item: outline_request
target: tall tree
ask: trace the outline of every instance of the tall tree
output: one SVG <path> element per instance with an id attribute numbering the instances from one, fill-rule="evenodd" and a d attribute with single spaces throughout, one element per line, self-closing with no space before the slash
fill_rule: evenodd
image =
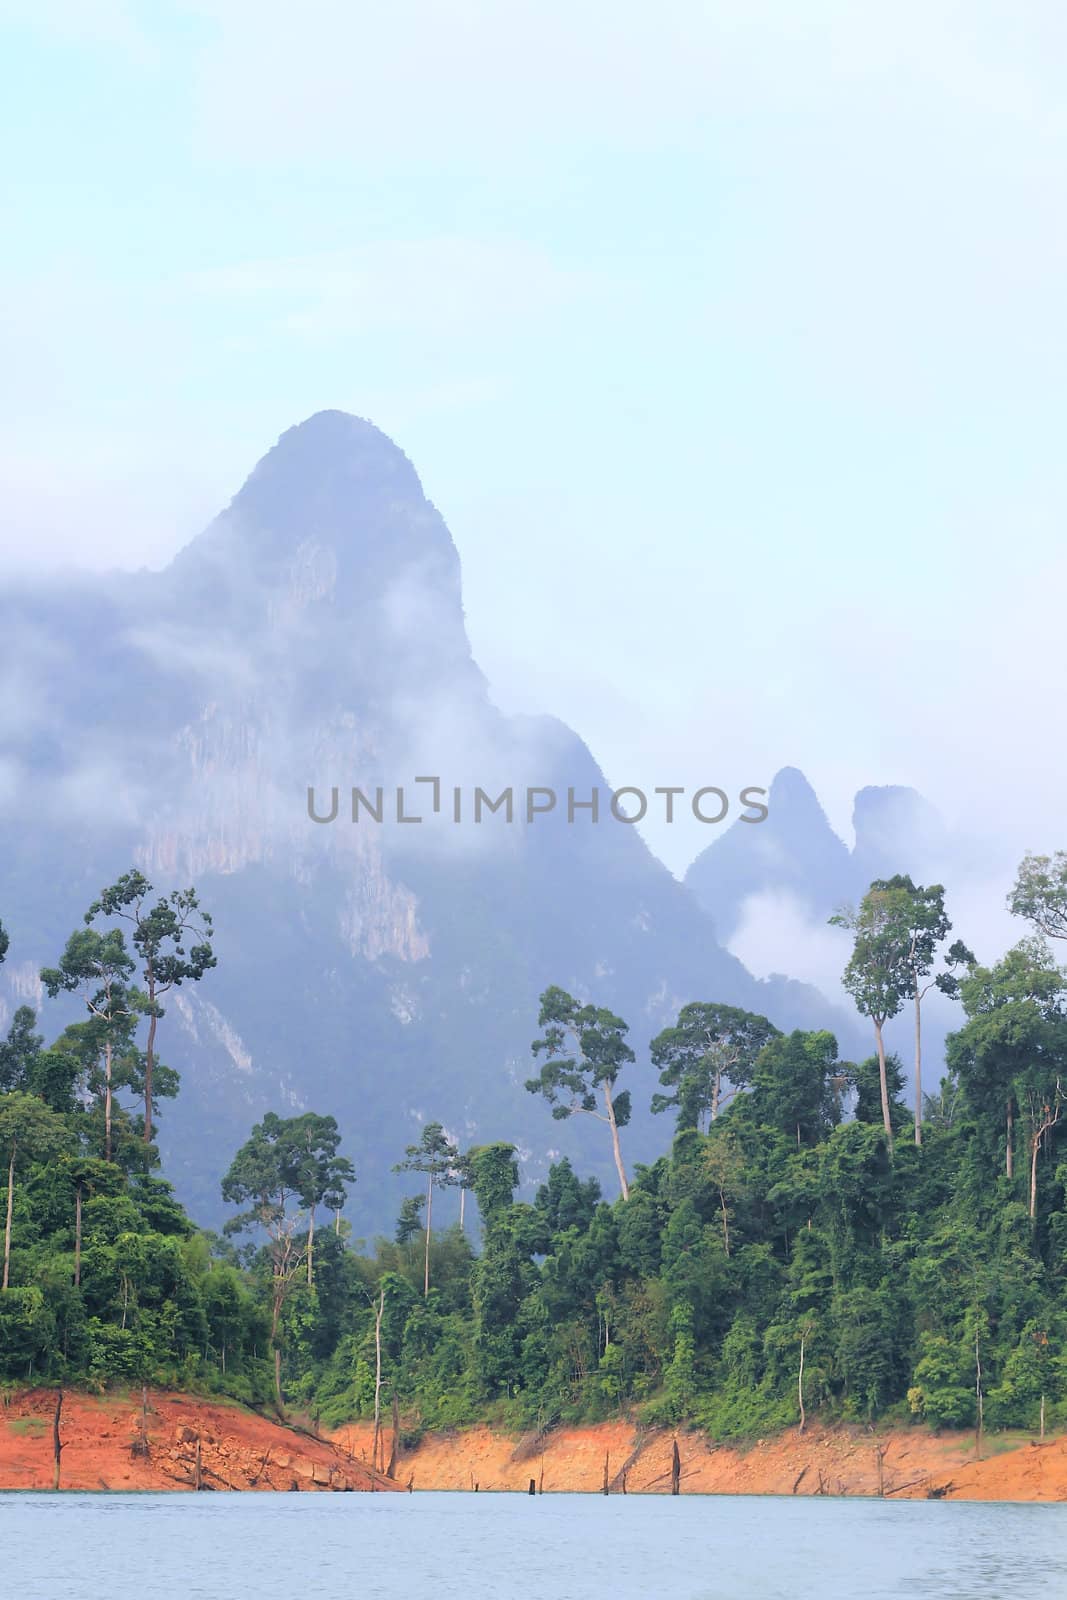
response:
<path id="1" fill-rule="evenodd" d="M 5 1167 L 7 1180 L 2 1289 L 9 1288 L 14 1189 L 16 1173 L 32 1161 L 52 1161 L 74 1143 L 64 1119 L 35 1096 L 17 1090 L 0 1097 L 0 1159 Z"/>
<path id="2" fill-rule="evenodd" d="M 884 894 L 886 908 L 894 907 L 900 922 L 900 936 L 904 945 L 908 993 L 914 1007 L 914 1139 L 917 1146 L 922 1144 L 922 1040 L 921 1021 L 922 1001 L 932 987 L 952 996 L 958 995 L 959 981 L 954 969 L 974 962 L 974 954 L 960 941 L 955 941 L 945 956 L 945 971 L 932 975 L 939 951 L 952 927 L 946 912 L 943 885 L 916 886 L 908 875 L 898 875 L 886 880 L 875 880 L 870 889 Z"/>
<path id="3" fill-rule="evenodd" d="M 343 1205 L 346 1185 L 355 1182 L 355 1171 L 350 1161 L 337 1153 L 341 1138 L 336 1120 L 331 1116 L 321 1116 L 309 1112 L 288 1121 L 286 1135 L 291 1149 L 289 1171 L 291 1185 L 307 1210 L 309 1219 L 306 1256 L 308 1286 L 313 1286 L 313 1264 L 316 1209 L 321 1203 L 338 1212 Z"/>
<path id="4" fill-rule="evenodd" d="M 890 1152 L 893 1147 L 893 1130 L 886 1070 L 885 1024 L 899 1013 L 911 984 L 908 927 L 911 905 L 906 891 L 871 885 L 858 909 L 844 908 L 829 919 L 831 924 L 849 929 L 854 935 L 853 951 L 843 974 L 843 984 L 861 1015 L 869 1017 L 874 1027 L 879 1070 L 883 1123 Z"/>
<path id="5" fill-rule="evenodd" d="M 1037 1156 L 1059 1121 L 1063 1082 L 1067 1082 L 1067 979 L 1042 939 L 1030 938 L 1019 943 L 990 968 L 973 965 L 960 987 L 966 1022 L 947 1042 L 948 1064 L 960 1081 L 979 1130 L 998 1128 L 997 1145 L 1003 1137 L 1005 1174 L 1013 1179 L 1016 1111 L 1022 1115 L 1030 1173 L 1029 1211 L 1032 1219 L 1036 1216 Z"/>
<path id="6" fill-rule="evenodd" d="M 1038 933 L 1048 938 L 1067 939 L 1067 851 L 1057 851 L 1051 856 L 1028 853 L 1019 867 L 1016 881 L 1008 897 L 1008 906 L 1012 913 L 1029 921 Z"/>
<path id="7" fill-rule="evenodd" d="M 652 1064 L 659 1069 L 659 1082 L 673 1094 L 655 1093 L 650 1107 L 655 1114 L 676 1106 L 679 1129 L 696 1128 L 702 1132 L 706 1122 L 714 1123 L 732 1092 L 749 1085 L 755 1061 L 763 1047 L 780 1032 L 765 1017 L 733 1006 L 705 1003 L 692 1003 L 682 1007 L 675 1025 L 664 1030 L 653 1039 L 650 1049 Z"/>
<path id="8" fill-rule="evenodd" d="M 173 891 L 150 906 L 148 902 L 154 887 L 138 870 L 125 873 L 91 906 L 86 916 L 87 925 L 100 915 L 125 919 L 132 924 L 131 942 L 141 963 L 145 995 L 141 1008 L 149 1020 L 145 1057 L 144 1092 L 145 1111 L 143 1137 L 145 1145 L 151 1143 L 157 1024 L 164 1013 L 161 998 L 186 982 L 195 982 L 218 963 L 211 946 L 212 919 L 200 906 L 195 889 Z"/>
<path id="9" fill-rule="evenodd" d="M 580 1114 L 590 1115 L 608 1125 L 622 1198 L 629 1198 L 629 1186 L 622 1157 L 619 1132 L 630 1120 L 631 1104 L 629 1090 L 615 1095 L 615 1086 L 622 1067 L 635 1061 L 634 1051 L 626 1044 L 627 1024 L 610 1010 L 580 1003 L 558 986 L 552 986 L 542 994 L 538 1021 L 545 1033 L 531 1045 L 534 1058 L 545 1057 L 539 1075 L 526 1081 L 526 1090 L 544 1096 L 558 1121 Z"/>
<path id="10" fill-rule="evenodd" d="M 432 1231 L 432 1207 L 434 1187 L 453 1187 L 457 1181 L 459 1153 L 456 1145 L 450 1140 L 439 1122 L 425 1124 L 419 1143 L 406 1147 L 405 1159 L 394 1166 L 393 1171 L 416 1171 L 424 1174 L 427 1180 L 425 1221 L 424 1280 L 424 1297 L 429 1295 L 430 1279 L 430 1247 Z"/>
<path id="11" fill-rule="evenodd" d="M 248 1205 L 248 1209 L 226 1223 L 224 1233 L 263 1231 L 267 1240 L 266 1250 L 270 1277 L 270 1341 L 273 1353 L 275 1398 L 280 1414 L 283 1410 L 281 1375 L 281 1316 L 293 1285 L 306 1260 L 306 1250 L 297 1241 L 298 1215 L 289 1210 L 290 1200 L 300 1200 L 294 1157 L 294 1136 L 291 1122 L 269 1112 L 237 1153 L 221 1185 L 223 1199 L 234 1205 Z"/>
<path id="12" fill-rule="evenodd" d="M 112 1119 L 115 1059 L 119 1049 L 131 1049 L 139 997 L 128 984 L 135 966 L 121 929 L 111 928 L 102 933 L 88 926 L 71 934 L 57 968 L 43 968 L 40 979 L 52 999 L 62 991 L 81 993 L 94 1028 L 84 1030 L 87 1040 L 103 1064 L 104 1142 L 104 1159 L 112 1160 Z"/>

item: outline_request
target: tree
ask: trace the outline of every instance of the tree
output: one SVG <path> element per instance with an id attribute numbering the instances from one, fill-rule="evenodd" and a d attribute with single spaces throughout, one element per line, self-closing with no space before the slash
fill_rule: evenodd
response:
<path id="1" fill-rule="evenodd" d="M 339 1213 L 344 1201 L 346 1185 L 355 1182 L 355 1170 L 348 1159 L 337 1154 L 341 1137 L 336 1120 L 331 1116 L 321 1116 L 310 1112 L 288 1120 L 286 1136 L 290 1146 L 289 1178 L 291 1186 L 308 1212 L 309 1219 L 306 1258 L 308 1287 L 313 1286 L 313 1263 L 316 1206 L 323 1204 Z"/>
<path id="2" fill-rule="evenodd" d="M 278 1410 L 282 1412 L 280 1324 L 283 1308 L 307 1255 L 296 1240 L 296 1219 L 287 1208 L 290 1198 L 297 1198 L 293 1132 L 291 1123 L 269 1112 L 237 1153 L 221 1185 L 223 1199 L 235 1205 L 249 1205 L 249 1209 L 226 1223 L 225 1235 L 261 1229 L 266 1234 L 270 1279 L 270 1341 L 273 1352 L 275 1397 Z"/>
<path id="3" fill-rule="evenodd" d="M 909 952 L 910 896 L 902 889 L 888 889 L 876 883 L 869 888 L 858 909 L 844 908 L 829 919 L 831 924 L 849 929 L 854 935 L 853 951 L 843 975 L 843 984 L 861 1015 L 869 1017 L 874 1027 L 879 1067 L 883 1123 L 890 1151 L 893 1147 L 893 1130 L 885 1064 L 884 1025 L 899 1013 L 912 980 Z"/>
<path id="4" fill-rule="evenodd" d="M 394 1235 L 396 1244 L 401 1247 L 409 1245 L 415 1236 L 424 1232 L 423 1210 L 426 1198 L 423 1194 L 403 1197 Z"/>
<path id="5" fill-rule="evenodd" d="M 839 1060 L 837 1039 L 826 1030 L 814 1031 L 795 1030 L 787 1035 L 775 1035 L 758 1055 L 753 1069 L 752 1092 L 736 1108 L 743 1116 L 785 1134 L 799 1149 L 816 1146 L 825 1138 L 841 1118 L 841 1089 L 851 1079 L 852 1066 Z"/>
<path id="6" fill-rule="evenodd" d="M 744 1185 L 744 1155 L 734 1130 L 727 1128 L 713 1134 L 704 1152 L 704 1166 L 706 1174 L 718 1197 L 722 1228 L 724 1253 L 728 1258 L 731 1253 L 728 1201 L 741 1193 Z"/>
<path id="7" fill-rule="evenodd" d="M 914 1142 L 919 1147 L 922 1142 L 922 1055 L 921 1006 L 926 994 L 935 987 L 945 994 L 958 995 L 959 982 L 954 969 L 974 962 L 974 956 L 961 941 L 956 941 L 947 952 L 945 972 L 931 976 L 938 952 L 952 927 L 945 910 L 943 886 L 916 887 L 909 875 L 899 875 L 887 880 L 876 880 L 870 888 L 885 895 L 887 908 L 891 903 L 900 922 L 900 933 L 906 947 L 905 960 L 908 992 L 914 1006 Z"/>
<path id="8" fill-rule="evenodd" d="M 30 1006 L 21 1006 L 16 1009 L 6 1037 L 0 1044 L 0 1091 L 5 1093 L 16 1088 L 34 1092 L 35 1067 L 43 1046 L 43 1037 L 35 1033 L 36 1014 Z"/>
<path id="9" fill-rule="evenodd" d="M 102 933 L 89 926 L 71 934 L 57 968 L 42 969 L 41 979 L 50 997 L 55 998 L 60 991 L 81 992 L 89 1015 L 96 1027 L 84 1031 L 95 1053 L 103 1062 L 104 1094 L 105 1160 L 112 1160 L 112 1118 L 115 1056 L 117 1048 L 132 1049 L 133 1030 L 138 1012 L 138 997 L 128 985 L 136 963 L 126 947 L 123 932 L 115 927 Z"/>
<path id="10" fill-rule="evenodd" d="M 764 1017 L 732 1006 L 694 1002 L 683 1007 L 674 1026 L 664 1030 L 651 1041 L 651 1061 L 659 1070 L 659 1083 L 673 1090 L 673 1094 L 654 1094 L 651 1107 L 654 1114 L 677 1106 L 679 1128 L 704 1128 L 705 1121 L 714 1123 L 724 1105 L 724 1084 L 728 1083 L 734 1091 L 748 1085 L 758 1052 L 780 1031 Z"/>
<path id="11" fill-rule="evenodd" d="M 195 889 L 173 891 L 150 906 L 146 903 L 154 888 L 138 870 L 123 874 L 90 908 L 85 920 L 88 925 L 99 915 L 119 917 L 132 923 L 131 941 L 142 964 L 145 998 L 141 1008 L 148 1019 L 148 1034 L 145 1055 L 144 1095 L 145 1111 L 143 1138 L 145 1145 L 151 1142 L 157 1024 L 164 1013 L 160 998 L 186 981 L 195 982 L 218 963 L 210 943 L 213 927 L 211 917 L 201 909 Z"/>
<path id="12" fill-rule="evenodd" d="M 0 1156 L 7 1168 L 7 1188 L 2 1290 L 9 1288 L 14 1189 L 17 1170 L 32 1161 L 51 1161 L 73 1142 L 64 1120 L 35 1097 L 19 1090 L 0 1097 Z"/>
<path id="13" fill-rule="evenodd" d="M 1060 1118 L 1061 1080 L 1067 1078 L 1067 981 L 1043 940 L 1032 938 L 1019 943 L 989 969 L 975 964 L 959 987 L 967 1021 L 947 1042 L 948 1065 L 960 1080 L 973 1116 L 982 1129 L 998 1124 L 1003 1129 L 1005 1172 L 1009 1180 L 1014 1177 L 1015 1112 L 1018 1107 L 1027 1125 L 1027 1148 L 1030 1164 L 1030 1217 L 1036 1217 L 1037 1154 Z"/>
<path id="14" fill-rule="evenodd" d="M 526 1081 L 526 1090 L 542 1095 L 551 1107 L 554 1119 L 565 1120 L 576 1114 L 589 1114 L 607 1125 L 611 1135 L 613 1155 L 623 1199 L 628 1199 L 629 1188 L 621 1152 L 619 1130 L 629 1122 L 631 1107 L 629 1091 L 614 1095 L 615 1085 L 622 1067 L 636 1059 L 633 1051 L 626 1043 L 627 1023 L 608 1010 L 579 1002 L 555 985 L 542 994 L 538 1022 L 546 1032 L 531 1045 L 534 1058 L 545 1057 L 539 1076 Z M 603 1102 L 603 1111 L 597 1110 L 598 1098 Z"/>
<path id="15" fill-rule="evenodd" d="M 1040 934 L 1048 938 L 1067 939 L 1067 851 L 1058 851 L 1052 856 L 1027 853 L 1019 868 L 1015 885 L 1009 894 L 1007 904 L 1011 912 L 1029 921 Z"/>
<path id="16" fill-rule="evenodd" d="M 432 1203 L 434 1186 L 445 1187 L 455 1185 L 459 1150 L 445 1133 L 442 1125 L 438 1121 L 425 1124 L 419 1144 L 407 1146 L 405 1160 L 395 1165 L 393 1171 L 418 1171 L 427 1177 L 425 1225 L 424 1297 L 428 1296 L 430 1283 L 430 1247 L 432 1228 Z"/>

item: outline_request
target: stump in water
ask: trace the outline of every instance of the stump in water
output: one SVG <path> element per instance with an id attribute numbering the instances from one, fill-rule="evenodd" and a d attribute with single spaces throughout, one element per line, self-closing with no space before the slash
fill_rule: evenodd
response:
<path id="1" fill-rule="evenodd" d="M 201 1439 L 198 1433 L 196 1440 L 195 1458 L 194 1467 L 194 1490 L 199 1491 L 203 1488 L 202 1475 Z"/>
<path id="2" fill-rule="evenodd" d="M 609 1494 L 609 1464 L 610 1456 L 606 1452 L 604 1464 L 602 1492 L 605 1496 Z"/>
<path id="3" fill-rule="evenodd" d="M 675 1437 L 672 1444 L 671 1494 L 677 1496 L 680 1492 L 680 1458 L 677 1440 Z"/>

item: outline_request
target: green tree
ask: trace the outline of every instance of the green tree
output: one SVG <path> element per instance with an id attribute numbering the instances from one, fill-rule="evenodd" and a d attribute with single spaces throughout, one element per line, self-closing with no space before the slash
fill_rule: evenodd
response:
<path id="1" fill-rule="evenodd" d="M 430 1249 L 432 1230 L 432 1204 L 434 1187 L 452 1187 L 457 1181 L 458 1148 L 448 1137 L 439 1121 L 425 1124 L 419 1142 L 406 1148 L 405 1159 L 394 1166 L 394 1171 L 416 1171 L 424 1174 L 427 1180 L 425 1223 L 424 1280 L 424 1297 L 429 1296 L 430 1280 Z"/>
<path id="2" fill-rule="evenodd" d="M 615 1086 L 622 1066 L 635 1060 L 634 1052 L 626 1043 L 627 1023 L 607 1009 L 581 1004 L 557 985 L 543 992 L 538 1020 L 545 1033 L 531 1045 L 533 1056 L 545 1058 L 538 1076 L 526 1081 L 527 1091 L 542 1095 L 551 1107 L 554 1119 L 565 1120 L 576 1114 L 589 1114 L 609 1127 L 615 1164 L 623 1199 L 628 1198 L 629 1190 L 618 1131 L 629 1122 L 631 1107 L 629 1091 L 615 1095 Z M 604 1108 L 598 1111 L 598 1099 Z"/>
<path id="3" fill-rule="evenodd" d="M 112 1124 L 115 1056 L 118 1050 L 129 1051 L 133 1045 L 133 1032 L 138 1014 L 138 996 L 128 984 L 136 963 L 126 947 L 123 931 L 114 927 L 102 933 L 88 926 L 71 934 L 57 968 L 43 968 L 40 979 L 52 999 L 62 991 L 81 993 L 93 1026 L 83 1029 L 83 1037 L 103 1064 L 104 1159 L 112 1160 Z"/>
<path id="4" fill-rule="evenodd" d="M 683 1007 L 674 1026 L 662 1031 L 652 1041 L 650 1051 L 652 1064 L 659 1069 L 659 1082 L 673 1094 L 654 1093 L 651 1108 L 654 1113 L 677 1107 L 679 1128 L 703 1128 L 716 1120 L 730 1090 L 742 1089 L 750 1083 L 755 1060 L 765 1045 L 780 1032 L 764 1017 L 733 1006 L 694 1002 Z"/>
<path id="5" fill-rule="evenodd" d="M 904 944 L 908 991 L 914 1010 L 914 1142 L 919 1147 L 922 1142 L 922 1039 L 921 1022 L 922 1000 L 934 986 L 946 994 L 957 995 L 959 984 L 955 969 L 973 963 L 975 957 L 961 941 L 956 941 L 947 952 L 945 971 L 932 976 L 939 951 L 952 927 L 945 910 L 943 886 L 917 887 L 908 875 L 873 882 L 871 889 L 883 894 L 896 905 Z"/>
<path id="6" fill-rule="evenodd" d="M 350 1161 L 337 1153 L 341 1138 L 336 1120 L 331 1116 L 322 1116 L 309 1112 L 288 1121 L 287 1136 L 290 1146 L 290 1183 L 309 1215 L 306 1256 L 308 1287 L 313 1286 L 313 1263 L 316 1208 L 322 1203 L 339 1212 L 343 1204 L 346 1186 L 355 1182 L 355 1171 Z"/>
<path id="7" fill-rule="evenodd" d="M 879 1066 L 883 1122 L 888 1146 L 893 1149 L 893 1130 L 886 1073 L 885 1024 L 898 1014 L 910 989 L 912 974 L 909 958 L 912 900 L 905 889 L 889 889 L 876 883 L 869 888 L 858 909 L 844 908 L 829 919 L 831 924 L 850 930 L 854 936 L 853 950 L 841 980 L 861 1015 L 870 1018 L 874 1028 Z"/>
<path id="8" fill-rule="evenodd" d="M 144 1080 L 144 1144 L 151 1143 L 157 1025 L 164 1013 L 161 998 L 186 982 L 197 982 L 218 962 L 211 945 L 212 919 L 201 907 L 195 889 L 175 890 L 149 905 L 153 886 L 138 870 L 124 873 L 114 884 L 105 889 L 86 915 L 86 924 L 90 924 L 99 916 L 122 918 L 132 924 L 131 942 L 141 963 L 145 991 L 141 1009 L 148 1019 Z"/>
<path id="9" fill-rule="evenodd" d="M 297 1240 L 297 1219 L 289 1208 L 289 1201 L 300 1198 L 297 1186 L 299 1179 L 295 1167 L 292 1123 L 269 1112 L 235 1156 L 221 1186 L 223 1199 L 231 1204 L 245 1205 L 249 1208 L 225 1224 L 225 1235 L 261 1230 L 266 1236 L 270 1286 L 270 1341 L 273 1353 L 275 1402 L 280 1413 L 283 1409 L 281 1377 L 281 1330 L 282 1314 L 294 1283 L 306 1260 L 306 1250 Z"/>
<path id="10" fill-rule="evenodd" d="M 64 1120 L 35 1097 L 19 1090 L 0 1097 L 0 1157 L 6 1167 L 7 1186 L 2 1289 L 7 1290 L 9 1286 L 14 1190 L 16 1173 L 32 1161 L 51 1161 L 72 1144 L 72 1139 Z"/>
<path id="11" fill-rule="evenodd" d="M 1016 882 L 1008 897 L 1008 907 L 1012 913 L 1028 920 L 1041 936 L 1057 939 L 1067 939 L 1067 851 L 1058 851 L 1051 856 L 1028 853 L 1019 867 Z"/>
<path id="12" fill-rule="evenodd" d="M 993 1130 L 999 1123 L 1003 1136 L 1005 1175 L 1011 1181 L 1015 1175 L 1016 1110 L 1023 1116 L 1029 1165 L 1029 1216 L 1037 1218 L 1037 1157 L 1060 1120 L 1063 1081 L 1067 1078 L 1067 979 L 1042 940 L 1033 938 L 1022 941 L 990 968 L 974 965 L 959 988 L 966 1018 L 964 1026 L 947 1041 L 948 1066 L 958 1077 L 986 1146 L 999 1141 Z"/>

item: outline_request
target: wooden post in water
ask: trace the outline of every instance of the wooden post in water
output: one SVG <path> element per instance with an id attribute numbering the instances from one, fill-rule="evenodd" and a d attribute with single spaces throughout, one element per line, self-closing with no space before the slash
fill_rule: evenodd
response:
<path id="1" fill-rule="evenodd" d="M 63 1391 L 61 1387 L 57 1392 L 57 1397 L 53 1420 L 53 1440 L 54 1462 L 53 1490 L 59 1491 L 60 1483 L 60 1468 L 62 1445 L 60 1435 L 60 1423 L 63 1400 Z"/>
<path id="2" fill-rule="evenodd" d="M 201 1447 L 201 1438 L 198 1432 L 196 1439 L 196 1443 L 194 1467 L 194 1490 L 199 1492 L 202 1488 L 202 1470 Z"/>
<path id="3" fill-rule="evenodd" d="M 677 1438 L 672 1442 L 671 1494 L 677 1496 L 680 1492 L 680 1459 Z"/>
<path id="4" fill-rule="evenodd" d="M 528 1495 L 532 1497 L 536 1495 L 536 1480 L 530 1477 L 528 1491 Z"/>
<path id="5" fill-rule="evenodd" d="M 603 1473 L 603 1479 L 602 1492 L 605 1496 L 609 1494 L 609 1454 L 606 1452 Z"/>

